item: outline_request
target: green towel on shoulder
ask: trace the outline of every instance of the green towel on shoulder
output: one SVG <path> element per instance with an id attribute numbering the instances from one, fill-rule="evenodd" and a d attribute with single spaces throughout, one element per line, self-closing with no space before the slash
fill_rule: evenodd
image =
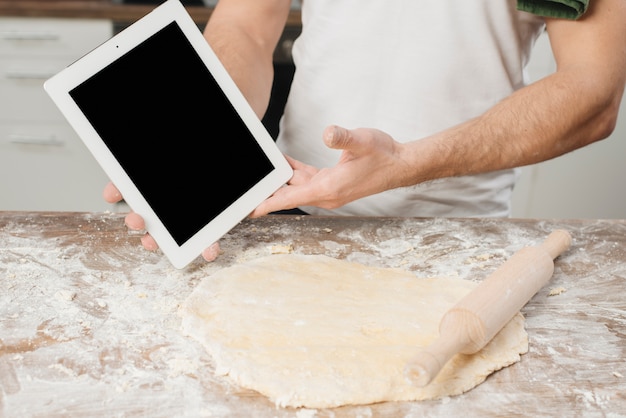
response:
<path id="1" fill-rule="evenodd" d="M 590 0 L 517 0 L 517 9 L 538 15 L 547 17 L 560 18 L 575 20 L 581 17 L 586 11 Z"/>

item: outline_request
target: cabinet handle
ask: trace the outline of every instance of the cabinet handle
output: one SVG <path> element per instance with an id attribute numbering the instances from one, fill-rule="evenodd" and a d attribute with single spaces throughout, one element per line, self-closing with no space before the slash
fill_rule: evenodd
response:
<path id="1" fill-rule="evenodd" d="M 9 136 L 9 142 L 15 144 L 37 145 L 46 146 L 63 146 L 64 142 L 57 139 L 54 135 L 45 137 L 41 137 L 29 135 L 11 134 Z"/>
<path id="2" fill-rule="evenodd" d="M 19 70 L 10 70 L 5 73 L 7 79 L 20 80 L 46 80 L 51 77 L 56 73 L 52 72 L 39 71 Z"/>
<path id="3" fill-rule="evenodd" d="M 55 41 L 60 38 L 58 34 L 47 32 L 21 32 L 15 31 L 13 32 L 4 32 L 0 33 L 0 38 L 4 40 L 11 41 Z"/>

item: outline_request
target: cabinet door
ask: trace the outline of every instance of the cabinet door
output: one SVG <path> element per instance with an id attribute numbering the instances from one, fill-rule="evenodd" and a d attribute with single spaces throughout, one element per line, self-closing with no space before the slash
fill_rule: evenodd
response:
<path id="1" fill-rule="evenodd" d="M 67 56 L 76 59 L 83 55 L 112 36 L 112 21 L 101 19 L 37 18 L 0 17 L 0 55 L 4 57 L 24 56 L 49 57 Z M 69 60 L 66 64 L 73 62 Z"/>
<path id="2" fill-rule="evenodd" d="M 0 210 L 75 211 L 101 211 L 126 209 L 121 206 L 107 204 L 102 197 L 102 189 L 108 180 L 103 171 L 45 92 L 42 86 L 45 80 L 114 35 L 112 21 L 93 19 L 15 18 L 1 17 L 0 25 Z"/>
<path id="3" fill-rule="evenodd" d="M 16 58 L 0 59 L 0 89 L 2 97 L 0 97 L 0 121 L 9 122 L 13 121 L 22 122 L 30 121 L 37 122 L 58 122 L 63 120 L 63 116 L 43 89 L 43 82 L 56 73 L 68 63 L 69 57 L 50 57 L 46 58 L 36 57 L 14 57 Z"/>
<path id="4" fill-rule="evenodd" d="M 115 211 L 116 207 L 105 202 L 102 197 L 102 191 L 108 179 L 91 154 L 69 126 L 65 124 L 19 125 L 0 125 L 0 210 L 85 211 Z"/>

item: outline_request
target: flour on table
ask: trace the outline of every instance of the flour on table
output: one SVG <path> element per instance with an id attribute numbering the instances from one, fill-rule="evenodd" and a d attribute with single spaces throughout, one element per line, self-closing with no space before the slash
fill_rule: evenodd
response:
<path id="1" fill-rule="evenodd" d="M 456 355 L 430 384 L 422 388 L 411 385 L 403 376 L 404 367 L 420 348 L 437 338 L 439 322 L 444 313 L 472 289 L 477 283 L 459 279 L 439 278 L 419 278 L 407 271 L 371 267 L 318 255 L 280 254 L 243 262 L 221 270 L 204 279 L 184 303 L 181 310 L 183 331 L 202 343 L 214 359 L 217 374 L 227 376 L 240 386 L 258 391 L 280 406 L 322 408 L 390 401 L 409 401 L 441 398 L 460 394 L 483 382 L 490 373 L 517 362 L 528 349 L 528 340 L 522 315 L 518 313 L 500 333 L 479 352 L 473 355 Z"/>

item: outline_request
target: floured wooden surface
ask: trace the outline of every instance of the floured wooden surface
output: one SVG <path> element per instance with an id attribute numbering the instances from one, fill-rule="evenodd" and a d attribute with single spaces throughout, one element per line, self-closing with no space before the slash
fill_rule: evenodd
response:
<path id="1" fill-rule="evenodd" d="M 624 416 L 626 397 L 626 221 L 567 221 L 272 217 L 244 222 L 222 240 L 223 256 L 209 265 L 199 260 L 183 271 L 172 268 L 161 254 L 145 252 L 123 226 L 123 214 L 0 213 L 0 416 L 114 416 L 311 417 L 512 415 L 537 416 Z M 466 394 L 435 401 L 387 403 L 325 410 L 277 409 L 268 399 L 251 391 L 243 391 L 214 376 L 211 361 L 201 344 L 181 334 L 178 308 L 203 277 L 228 265 L 278 252 L 325 255 L 375 266 L 402 268 L 422 277 L 447 276 L 480 281 L 522 246 L 541 242 L 552 229 L 566 228 L 574 237 L 572 248 L 557 260 L 554 277 L 524 309 L 530 349 L 521 361 L 489 377 L 484 383 Z"/>

